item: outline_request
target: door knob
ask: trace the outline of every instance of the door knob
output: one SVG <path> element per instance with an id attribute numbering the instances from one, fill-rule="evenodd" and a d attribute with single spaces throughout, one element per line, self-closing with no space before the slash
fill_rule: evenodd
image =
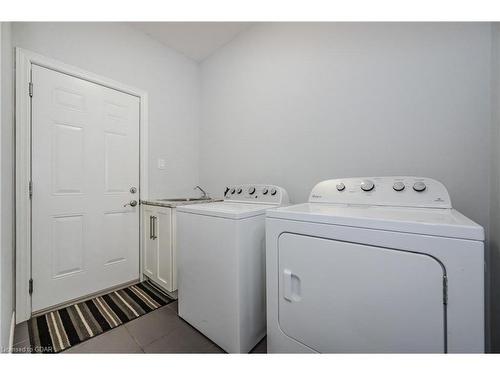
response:
<path id="1" fill-rule="evenodd" d="M 128 206 L 129 205 L 132 207 L 134 207 L 139 203 L 135 200 L 131 200 L 130 202 L 124 205 L 124 207 Z"/>

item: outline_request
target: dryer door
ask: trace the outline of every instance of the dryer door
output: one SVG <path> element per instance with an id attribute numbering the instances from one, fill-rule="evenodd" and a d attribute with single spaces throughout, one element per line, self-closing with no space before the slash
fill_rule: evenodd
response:
<path id="1" fill-rule="evenodd" d="M 318 352 L 344 353 L 442 353 L 446 351 L 445 334 L 445 323 L 446 311 L 444 303 L 443 286 L 444 269 L 438 261 L 427 255 L 295 234 L 285 233 L 279 237 L 279 325 L 286 335 Z"/>

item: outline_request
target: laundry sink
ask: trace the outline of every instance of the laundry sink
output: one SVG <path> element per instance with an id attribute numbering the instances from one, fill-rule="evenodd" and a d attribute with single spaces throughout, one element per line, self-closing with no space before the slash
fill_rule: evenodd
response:
<path id="1" fill-rule="evenodd" d="M 141 204 L 149 205 L 174 208 L 178 206 L 185 205 L 189 205 L 199 203 L 207 203 L 220 201 L 223 199 L 215 198 L 198 198 L 191 197 L 187 198 L 166 198 L 147 200 L 141 200 Z"/>

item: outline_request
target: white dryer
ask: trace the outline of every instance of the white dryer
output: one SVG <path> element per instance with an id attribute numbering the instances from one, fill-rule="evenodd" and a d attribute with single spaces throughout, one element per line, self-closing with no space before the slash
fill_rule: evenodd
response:
<path id="1" fill-rule="evenodd" d="M 177 207 L 178 286 L 179 316 L 184 319 L 227 352 L 234 353 L 247 353 L 266 335 L 265 279 L 265 210 L 289 203 L 287 191 L 279 187 L 270 185 L 242 185 L 225 189 L 225 201 Z"/>
<path id="2" fill-rule="evenodd" d="M 266 227 L 267 247 L 267 344 L 269 353 L 290 352 L 366 353 L 443 353 L 484 352 L 484 229 L 452 208 L 448 192 L 442 184 L 429 178 L 405 177 L 342 178 L 324 181 L 314 187 L 307 203 L 267 211 Z"/>

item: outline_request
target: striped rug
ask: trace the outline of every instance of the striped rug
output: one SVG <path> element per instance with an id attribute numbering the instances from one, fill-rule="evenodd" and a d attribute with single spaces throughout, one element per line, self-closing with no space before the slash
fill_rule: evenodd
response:
<path id="1" fill-rule="evenodd" d="M 145 281 L 99 297 L 32 318 L 28 322 L 31 353 L 58 353 L 71 347 L 141 316 L 175 301 L 149 282 Z"/>

